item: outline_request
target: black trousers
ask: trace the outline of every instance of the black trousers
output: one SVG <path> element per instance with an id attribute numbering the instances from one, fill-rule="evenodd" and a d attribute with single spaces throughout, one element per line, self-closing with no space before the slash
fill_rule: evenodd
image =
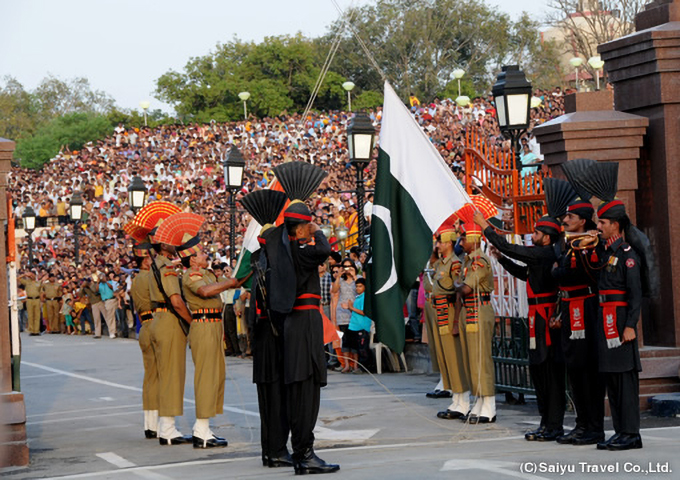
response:
<path id="1" fill-rule="evenodd" d="M 559 430 L 563 428 L 563 423 L 566 397 L 565 394 L 565 369 L 564 364 L 556 362 L 549 355 L 548 358 L 539 364 L 533 364 L 529 366 L 530 374 L 536 393 L 539 412 L 541 416 L 541 425 L 550 430 Z"/>
<path id="2" fill-rule="evenodd" d="M 618 373 L 605 373 L 606 381 L 606 388 L 612 415 L 613 425 L 616 433 L 633 434 L 639 434 L 640 426 L 639 399 L 639 374 L 636 370 Z"/>
<path id="3" fill-rule="evenodd" d="M 596 366 L 592 367 L 571 367 L 567 366 L 567 373 L 572 392 L 577 415 L 576 420 L 577 427 L 581 427 L 589 432 L 604 433 L 604 412 L 605 380 L 604 375 L 599 373 Z"/>
<path id="4" fill-rule="evenodd" d="M 227 343 L 231 348 L 231 353 L 235 355 L 240 355 L 241 353 L 239 346 L 236 321 L 237 321 L 236 315 L 233 308 L 233 304 L 226 304 L 223 317 L 225 334 Z"/>
<path id="5" fill-rule="evenodd" d="M 272 457 L 279 457 L 287 453 L 287 442 L 290 430 L 287 417 L 285 388 L 282 381 L 263 383 L 257 383 L 257 389 L 261 426 L 261 443 L 263 456 Z"/>
<path id="6" fill-rule="evenodd" d="M 286 385 L 288 413 L 288 417 L 291 433 L 291 440 L 294 459 L 301 460 L 304 456 L 305 452 L 313 448 L 314 440 L 313 430 L 316 424 L 320 405 L 320 386 L 311 375 L 308 379 Z"/>

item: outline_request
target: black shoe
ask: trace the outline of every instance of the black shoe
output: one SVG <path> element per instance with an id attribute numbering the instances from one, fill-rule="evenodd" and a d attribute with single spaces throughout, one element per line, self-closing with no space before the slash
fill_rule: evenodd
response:
<path id="1" fill-rule="evenodd" d="M 310 448 L 301 456 L 301 460 L 294 463 L 295 475 L 316 474 L 323 474 L 337 472 L 340 468 L 340 466 L 336 464 L 330 464 L 321 459 L 314 453 L 313 449 Z"/>
<path id="2" fill-rule="evenodd" d="M 212 438 L 206 440 L 195 436 L 192 437 L 193 443 L 193 448 L 215 448 L 224 447 L 228 446 L 228 441 L 224 439 L 213 436 Z"/>
<path id="3" fill-rule="evenodd" d="M 482 424 L 495 423 L 497 418 L 495 414 L 492 418 L 491 418 L 484 416 L 471 416 L 469 420 L 470 425 L 471 424 Z"/>
<path id="4" fill-rule="evenodd" d="M 586 433 L 584 428 L 580 426 L 577 426 L 567 434 L 561 436 L 556 439 L 557 443 L 562 444 L 574 444 L 577 439 L 579 439 Z"/>
<path id="5" fill-rule="evenodd" d="M 157 432 L 152 430 L 148 430 L 148 429 L 144 431 L 146 439 L 153 439 L 157 438 Z"/>
<path id="6" fill-rule="evenodd" d="M 597 449 L 600 450 L 606 450 L 608 446 L 610 443 L 618 441 L 618 438 L 622 435 L 618 433 L 616 433 L 611 437 L 607 440 L 602 442 L 597 443 Z"/>
<path id="7" fill-rule="evenodd" d="M 290 454 L 287 450 L 281 454 L 274 457 L 268 457 L 268 468 L 290 467 L 294 467 L 294 463 Z"/>
<path id="8" fill-rule="evenodd" d="M 262 457 L 262 463 L 263 467 L 267 467 L 268 465 L 268 459 L 269 459 L 268 455 L 267 455 L 263 453 L 261 459 Z"/>
<path id="9" fill-rule="evenodd" d="M 612 451 L 616 451 L 634 449 L 638 449 L 643 448 L 642 440 L 639 434 L 621 434 L 616 441 L 612 441 L 607 445 L 607 449 Z"/>
<path id="10" fill-rule="evenodd" d="M 184 435 L 186 436 L 181 436 L 170 439 L 165 439 L 161 437 L 159 437 L 159 441 L 160 445 L 174 445 L 187 444 L 192 443 L 192 436 Z"/>
<path id="11" fill-rule="evenodd" d="M 438 412 L 437 417 L 441 419 L 458 419 L 464 416 L 465 414 L 447 409 L 448 410 Z"/>
<path id="12" fill-rule="evenodd" d="M 564 435 L 564 429 L 547 429 L 542 433 L 536 436 L 536 440 L 541 442 L 550 441 L 554 441 L 559 437 Z"/>
<path id="13" fill-rule="evenodd" d="M 544 433 L 546 429 L 545 425 L 541 425 L 538 429 L 525 433 L 525 440 L 530 441 L 536 441 L 539 435 Z"/>
<path id="14" fill-rule="evenodd" d="M 572 445 L 587 445 L 598 444 L 604 442 L 605 438 L 603 432 L 584 432 L 580 437 L 573 440 Z"/>
<path id="15" fill-rule="evenodd" d="M 434 391 L 427 393 L 426 396 L 428 398 L 450 398 L 452 397 L 452 393 L 450 391 L 446 390 L 434 390 Z"/>

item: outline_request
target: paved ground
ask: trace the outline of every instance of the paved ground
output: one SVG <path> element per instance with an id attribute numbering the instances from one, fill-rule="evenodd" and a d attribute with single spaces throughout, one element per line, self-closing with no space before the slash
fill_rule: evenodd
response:
<path id="1" fill-rule="evenodd" d="M 214 420 L 213 430 L 231 442 L 226 449 L 195 450 L 190 446 L 161 447 L 156 441 L 143 439 L 141 403 L 141 354 L 135 340 L 48 335 L 33 337 L 23 336 L 22 389 L 25 395 L 31 460 L 29 468 L 0 470 L 4 478 L 143 478 L 154 479 L 291 478 L 293 469 L 268 469 L 260 466 L 259 427 L 255 389 L 251 381 L 251 361 L 228 358 L 225 413 Z M 373 479 L 378 478 L 450 478 L 483 479 L 598 478 L 647 478 L 680 478 L 680 419 L 643 419 L 645 449 L 629 452 L 600 452 L 591 447 L 575 447 L 524 441 L 522 433 L 538 424 L 535 404 L 507 406 L 498 395 L 499 412 L 497 424 L 477 426 L 435 419 L 436 412 L 447 407 L 448 400 L 429 400 L 423 395 L 436 384 L 436 376 L 415 374 L 349 375 L 330 373 L 328 387 L 322 390 L 322 402 L 317 431 L 317 452 L 323 459 L 341 464 L 341 471 L 331 478 Z M 188 354 L 184 416 L 177 421 L 182 432 L 189 434 L 194 420 L 193 401 L 193 367 Z M 566 416 L 565 425 L 573 426 L 573 416 Z"/>

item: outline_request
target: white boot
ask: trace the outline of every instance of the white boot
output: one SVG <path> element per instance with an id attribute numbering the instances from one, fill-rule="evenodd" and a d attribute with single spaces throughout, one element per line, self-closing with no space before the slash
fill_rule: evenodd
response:
<path id="1" fill-rule="evenodd" d="M 212 438 L 213 436 L 209 426 L 209 419 L 201 419 L 197 418 L 193 427 L 193 436 L 198 438 L 204 441 L 204 442 Z"/>
<path id="2" fill-rule="evenodd" d="M 436 391 L 440 391 L 444 389 L 443 380 L 443 378 L 440 374 L 440 378 L 438 383 L 434 390 L 436 393 Z"/>
<path id="3" fill-rule="evenodd" d="M 159 417 L 158 428 L 158 437 L 162 440 L 170 440 L 174 438 L 181 437 L 183 436 L 177 429 L 175 425 L 175 417 Z"/>
<path id="4" fill-rule="evenodd" d="M 144 429 L 152 432 L 157 433 L 158 429 L 158 410 L 144 410 Z"/>
<path id="5" fill-rule="evenodd" d="M 458 403 L 455 411 L 462 413 L 465 415 L 470 411 L 470 392 L 466 391 L 457 395 Z"/>
<path id="6" fill-rule="evenodd" d="M 472 408 L 470 412 L 470 416 L 479 416 L 482 409 L 482 402 L 483 404 L 482 398 L 484 397 L 476 397 L 474 406 Z"/>
<path id="7" fill-rule="evenodd" d="M 496 408 L 495 395 L 490 395 L 492 396 L 487 396 L 481 397 L 482 402 L 482 406 L 481 410 L 480 417 L 485 417 L 490 422 L 494 422 L 496 415 Z"/>

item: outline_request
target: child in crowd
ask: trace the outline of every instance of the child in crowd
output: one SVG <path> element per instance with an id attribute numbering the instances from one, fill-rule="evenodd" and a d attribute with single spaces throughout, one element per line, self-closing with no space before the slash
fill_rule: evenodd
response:
<path id="1" fill-rule="evenodd" d="M 357 278 L 355 281 L 357 295 L 352 305 L 347 302 L 341 306 L 351 311 L 350 323 L 347 330 L 343 338 L 343 350 L 350 359 L 346 368 L 341 371 L 346 374 L 351 371 L 357 374 L 363 373 L 357 362 L 365 363 L 366 358 L 368 357 L 369 339 L 372 322 L 369 318 L 365 316 L 363 311 L 364 307 L 365 278 Z"/>
<path id="2" fill-rule="evenodd" d="M 72 335 L 76 333 L 75 325 L 73 321 L 73 314 L 72 316 L 73 308 L 73 300 L 70 295 L 65 295 L 62 307 L 60 314 L 64 315 L 66 328 L 66 334 Z"/>

